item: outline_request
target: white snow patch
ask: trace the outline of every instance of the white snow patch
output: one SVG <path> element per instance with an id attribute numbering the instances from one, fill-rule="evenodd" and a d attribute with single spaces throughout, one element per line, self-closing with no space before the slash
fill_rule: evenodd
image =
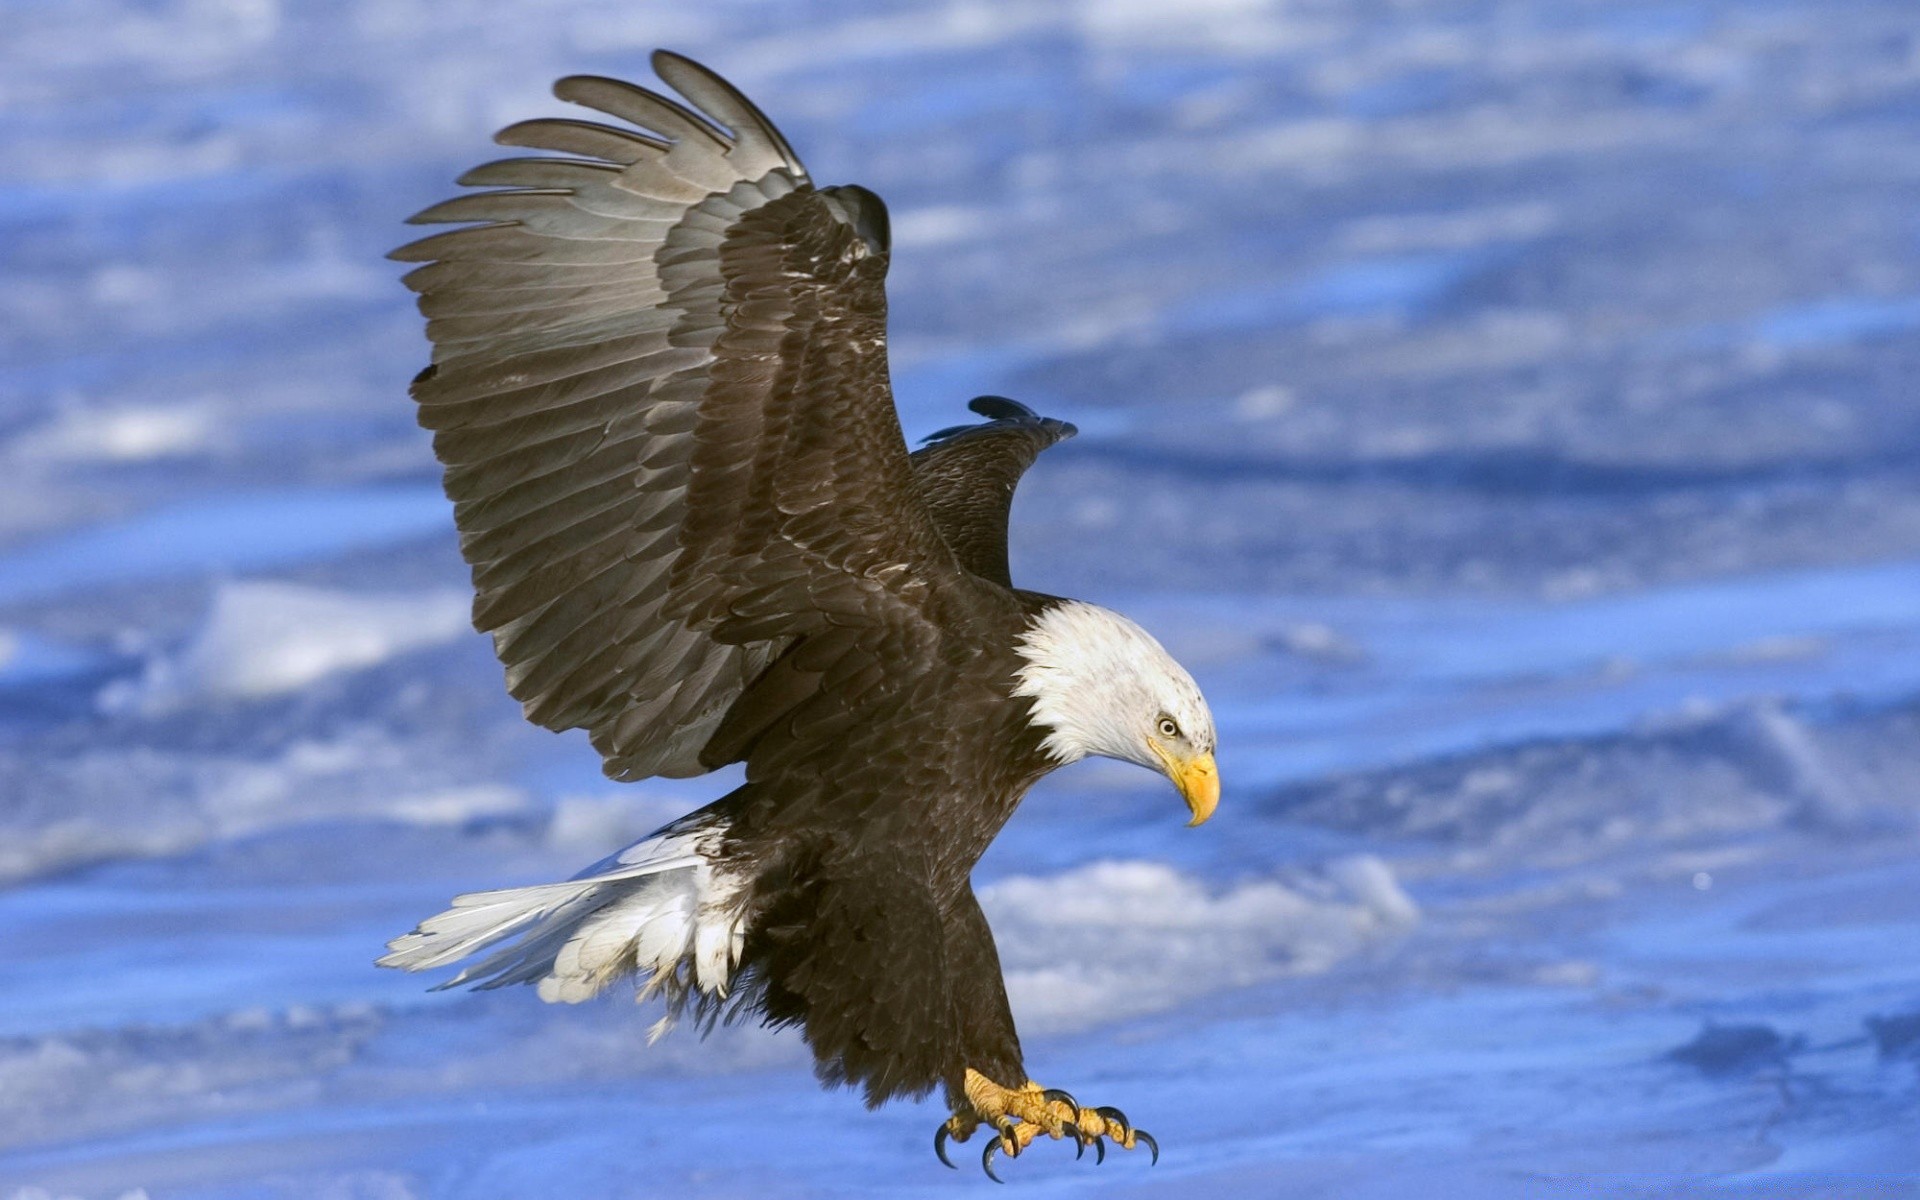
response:
<path id="1" fill-rule="evenodd" d="M 211 405 L 203 403 L 141 405 L 110 408 L 70 407 L 15 437 L 9 447 L 9 456 L 23 462 L 136 462 L 198 454 L 223 444 L 224 431 Z"/>
<path id="2" fill-rule="evenodd" d="M 1296 17 L 1289 6 L 1277 6 L 1265 0 L 1198 0 L 1182 5 L 1169 5 L 1150 0 L 1087 0 L 1073 8 L 1073 18 L 1081 34 L 1097 45 L 1120 47 L 1149 45 L 1161 50 L 1169 47 L 1202 48 L 1221 54 L 1240 55 L 1271 53 L 1323 37 L 1323 31 Z"/>
<path id="3" fill-rule="evenodd" d="M 1277 640 L 1282 648 L 1295 655 L 1324 663 L 1350 664 L 1362 661 L 1368 656 L 1363 648 L 1331 626 L 1319 622 L 1305 621 L 1288 625 L 1279 632 Z"/>
<path id="4" fill-rule="evenodd" d="M 423 761 L 419 747 L 373 726 L 358 726 L 330 738 L 303 738 L 268 758 L 169 751 L 137 746 L 95 750 L 77 758 L 26 769 L 0 758 L 0 782 L 31 798 L 0 810 L 0 882 L 18 881 L 98 861 L 176 855 L 211 842 L 291 825 L 356 818 L 428 826 L 457 826 L 475 819 L 533 813 L 536 799 L 524 789 L 506 783 L 450 779 L 445 765 Z"/>
<path id="5" fill-rule="evenodd" d="M 670 822 L 698 808 L 712 798 L 679 793 L 638 790 L 604 795 L 564 795 L 555 800 L 547 831 L 547 844 L 557 850 L 603 854 L 610 848 L 635 843 Z M 716 794 L 723 789 L 711 788 Z"/>
<path id="6" fill-rule="evenodd" d="M 955 205 L 943 205 L 914 209 L 895 215 L 891 221 L 892 240 L 896 250 L 902 247 L 922 248 L 948 245 L 979 237 L 993 226 L 986 212 L 977 208 Z"/>
<path id="7" fill-rule="evenodd" d="M 1348 222 L 1341 231 L 1343 240 L 1352 252 L 1363 254 L 1401 254 L 1419 251 L 1469 249 L 1497 243 L 1528 241 L 1554 232 L 1560 220 L 1553 207 L 1538 201 L 1459 211 L 1368 216 Z"/>
<path id="8" fill-rule="evenodd" d="M 375 814 L 416 825 L 456 825 L 479 818 L 508 816 L 526 812 L 529 799 L 523 790 L 504 784 L 475 784 L 400 796 L 375 810 Z"/>
<path id="9" fill-rule="evenodd" d="M 155 660 L 142 680 L 109 688 L 101 697 L 104 708 L 164 711 L 203 697 L 260 697 L 290 692 L 331 674 L 370 667 L 404 652 L 452 640 L 469 630 L 470 599 L 464 590 L 440 589 L 410 594 L 355 594 L 271 581 L 240 581 L 219 584 L 203 628 L 177 656 Z"/>
<path id="10" fill-rule="evenodd" d="M 1056 1031 L 1172 1008 L 1193 997 L 1282 975 L 1318 973 L 1373 944 L 1400 935 L 1419 920 L 1419 910 L 1380 859 L 1364 855 L 1333 861 L 1316 874 L 1288 880 L 1255 880 L 1218 893 L 1168 864 L 1142 860 L 1097 862 L 1053 877 L 1009 877 L 982 890 L 981 900 L 1000 945 L 1012 1005 L 1023 1027 Z"/>
<path id="11" fill-rule="evenodd" d="M 1283 414 L 1294 408 L 1298 401 L 1298 395 L 1293 389 L 1283 385 L 1269 384 L 1248 390 L 1239 395 L 1234 403 L 1235 412 L 1242 419 L 1252 421 L 1266 420 Z"/>

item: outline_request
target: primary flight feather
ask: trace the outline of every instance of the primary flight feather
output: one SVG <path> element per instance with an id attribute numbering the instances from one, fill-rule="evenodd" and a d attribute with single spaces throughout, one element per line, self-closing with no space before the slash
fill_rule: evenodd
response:
<path id="1" fill-rule="evenodd" d="M 744 761 L 743 786 L 564 882 L 467 895 L 391 944 L 380 964 L 421 971 L 478 957 L 443 986 L 535 983 L 543 999 L 576 1003 L 627 976 L 677 1014 L 740 1011 L 802 1029 L 824 1083 L 859 1085 L 870 1105 L 943 1087 L 953 1114 L 937 1131 L 936 1150 L 989 1125 L 983 1165 L 1046 1134 L 1095 1149 L 1153 1143 L 1114 1108 L 1088 1108 L 1027 1078 L 992 939 L 968 877 L 1030 786 L 1051 769 L 1092 754 L 1124 759 L 1167 774 L 1200 824 L 1218 802 L 1212 716 L 1192 679 L 1146 632 L 1111 610 L 1013 588 L 1006 558 L 1007 519 L 1016 482 L 1042 451 L 1075 431 L 998 396 L 971 402 L 986 422 L 942 431 L 910 455 L 891 396 L 885 352 L 888 216 L 879 198 L 859 187 L 816 187 L 784 138 L 742 94 L 705 67 L 663 50 L 653 67 L 692 107 L 632 84 L 584 75 L 560 80 L 554 92 L 624 123 L 534 119 L 501 131 L 499 142 L 554 153 L 487 163 L 459 180 L 482 189 L 422 211 L 414 221 L 463 226 L 402 247 L 434 354 L 411 390 L 435 445 L 476 591 L 475 626 L 491 634 L 511 693 L 538 725 L 586 729 L 614 779 L 693 775 Z"/>

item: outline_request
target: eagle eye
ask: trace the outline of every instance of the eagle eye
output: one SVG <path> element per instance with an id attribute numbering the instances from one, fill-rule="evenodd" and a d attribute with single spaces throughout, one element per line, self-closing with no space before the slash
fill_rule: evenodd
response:
<path id="1" fill-rule="evenodd" d="M 1171 739 L 1180 736 L 1180 728 L 1171 717 L 1163 716 L 1158 720 L 1158 731 L 1162 737 Z"/>

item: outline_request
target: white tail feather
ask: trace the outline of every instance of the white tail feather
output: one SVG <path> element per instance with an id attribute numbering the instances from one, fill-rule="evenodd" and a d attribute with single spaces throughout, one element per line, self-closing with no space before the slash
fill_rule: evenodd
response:
<path id="1" fill-rule="evenodd" d="M 378 965 L 416 971 L 449 965 L 514 937 L 519 939 L 460 972 L 440 987 L 471 982 L 482 989 L 537 980 L 540 997 L 551 1002 L 577 1003 L 593 996 L 622 975 L 639 974 L 642 997 L 664 987 L 675 999 L 690 983 L 717 997 L 725 997 L 746 934 L 740 904 L 742 882 L 717 861 L 723 827 L 698 820 L 670 826 L 599 865 L 595 872 L 571 881 L 457 896 L 452 906 L 391 943 Z"/>
<path id="2" fill-rule="evenodd" d="M 721 920 L 707 920 L 694 922 L 693 957 L 697 984 L 703 990 L 721 997 L 725 996 L 732 966 L 729 950 L 732 938 L 732 931 L 728 922 Z"/>

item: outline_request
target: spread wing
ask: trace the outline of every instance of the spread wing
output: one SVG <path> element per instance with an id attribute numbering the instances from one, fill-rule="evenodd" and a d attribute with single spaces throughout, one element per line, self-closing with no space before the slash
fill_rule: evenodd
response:
<path id="1" fill-rule="evenodd" d="M 1019 479 L 1043 451 L 1078 432 L 1070 423 L 1041 417 L 1022 404 L 999 396 L 980 396 L 970 402 L 969 409 L 990 419 L 983 423 L 944 429 L 928 437 L 927 444 L 911 456 L 917 485 L 935 523 L 963 566 L 978 576 L 1012 588 L 1006 547 L 1012 498 Z"/>
<path id="2" fill-rule="evenodd" d="M 498 140 L 566 156 L 505 159 L 468 172 L 461 183 L 490 188 L 425 210 L 415 221 L 478 223 L 404 246 L 394 257 L 428 264 L 410 273 L 435 353 L 412 390 L 434 441 L 476 589 L 475 626 L 489 633 L 529 719 L 553 729 L 586 727 L 616 779 L 703 772 L 700 752 L 739 693 L 792 641 L 826 629 L 883 628 L 895 654 L 937 641 L 942 585 L 965 576 L 918 495 L 888 384 L 885 354 L 886 212 L 864 189 L 816 189 L 781 135 L 737 90 L 692 61 L 661 51 L 654 69 L 699 111 L 630 84 L 586 76 L 560 80 L 555 93 L 639 127 L 544 119 L 509 127 Z"/>

